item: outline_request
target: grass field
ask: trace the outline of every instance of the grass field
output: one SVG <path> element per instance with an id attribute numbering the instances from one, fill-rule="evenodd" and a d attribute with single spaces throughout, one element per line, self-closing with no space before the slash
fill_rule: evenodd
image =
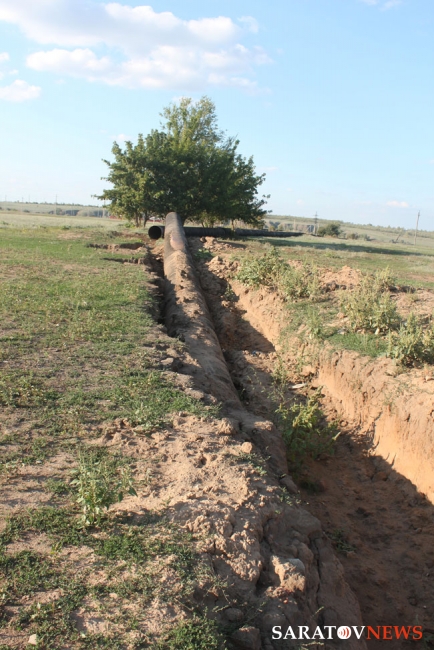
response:
<path id="1" fill-rule="evenodd" d="M 406 356 L 406 363 L 410 365 L 418 360 L 430 362 L 434 354 L 434 333 L 431 334 L 434 312 L 434 244 L 434 240 L 423 239 L 418 246 L 370 241 L 357 241 L 305 235 L 297 238 L 248 240 L 244 251 L 234 255 L 242 264 L 241 280 L 248 285 L 257 287 L 264 283 L 280 292 L 286 303 L 287 322 L 286 337 L 301 331 L 312 339 L 327 341 L 332 347 L 350 349 L 373 357 L 388 354 L 400 358 Z M 357 282 L 366 276 L 366 288 L 352 299 L 352 287 L 347 288 L 348 274 L 352 269 L 356 272 Z M 418 322 L 416 334 L 407 329 L 406 321 L 412 312 Z M 377 276 L 381 285 L 381 277 L 385 278 L 387 289 L 369 292 Z M 321 289 L 322 279 L 328 276 L 333 286 Z M 288 276 L 286 261 L 293 270 Z M 270 255 L 272 251 L 279 253 L 277 257 Z"/>
<path id="2" fill-rule="evenodd" d="M 87 246 L 114 242 L 114 235 L 105 228 L 74 228 L 6 227 L 0 231 L 0 502 L 0 606 L 0 650 L 27 647 L 27 640 L 36 634 L 37 648 L 170 648 L 216 648 L 213 623 L 196 617 L 178 623 L 155 640 L 141 632 L 147 606 L 158 596 L 161 602 L 188 603 L 198 575 L 204 571 L 191 538 L 165 519 L 164 513 L 130 517 L 128 512 L 104 515 L 104 507 L 119 500 L 118 492 L 138 489 L 149 481 L 149 459 L 134 459 L 99 444 L 98 439 L 112 422 L 125 423 L 142 437 L 170 422 L 171 414 L 180 411 L 199 415 L 208 413 L 203 404 L 187 396 L 158 367 L 167 342 L 151 316 L 152 300 L 147 290 L 144 266 L 120 263 L 107 250 Z M 111 623 L 110 635 L 99 629 L 84 633 L 77 622 L 83 609 Z M 158 578 L 164 566 L 177 586 L 165 587 Z"/>
<path id="3" fill-rule="evenodd" d="M 14 212 L 0 212 L 0 231 L 10 228 L 42 228 L 87 229 L 110 230 L 115 230 L 126 225 L 122 222 L 105 218 L 89 217 L 78 217 L 64 216 L 44 214 L 38 214 Z"/>
<path id="4" fill-rule="evenodd" d="M 327 237 L 319 238 L 308 235 L 302 237 L 283 239 L 264 239 L 258 240 L 263 243 L 267 241 L 273 246 L 279 247 L 283 254 L 289 253 L 292 258 L 315 263 L 324 267 L 335 269 L 347 265 L 353 268 L 371 272 L 388 267 L 401 285 L 408 285 L 434 289 L 434 238 L 420 238 L 416 247 L 412 244 L 393 244 L 381 241 L 357 241 L 338 239 Z M 253 249 L 256 244 L 252 243 Z"/>

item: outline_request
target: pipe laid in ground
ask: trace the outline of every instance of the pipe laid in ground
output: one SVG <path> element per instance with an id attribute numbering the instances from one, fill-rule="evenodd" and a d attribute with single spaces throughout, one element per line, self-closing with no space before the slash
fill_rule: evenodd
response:
<path id="1" fill-rule="evenodd" d="M 269 494 L 279 495 L 278 478 L 285 478 L 288 471 L 285 447 L 281 436 L 273 424 L 243 409 L 231 380 L 197 274 L 180 218 L 175 212 L 167 215 L 164 248 L 164 269 L 166 289 L 166 324 L 169 335 L 177 336 L 186 342 L 187 353 L 194 361 L 191 367 L 196 386 L 223 402 L 222 409 L 231 424 L 231 434 L 248 443 L 247 448 L 240 445 L 240 452 L 254 456 L 259 452 L 271 471 L 267 483 L 260 488 L 252 487 L 248 503 L 231 505 L 231 531 L 219 547 L 218 536 L 212 541 L 216 558 L 212 559 L 216 572 L 235 577 L 237 588 L 245 601 L 250 594 L 263 594 L 263 586 L 260 582 L 259 593 L 256 583 L 261 574 L 268 581 L 271 575 L 277 575 L 276 582 L 286 593 L 291 593 L 291 604 L 287 611 L 283 610 L 281 600 L 274 595 L 265 596 L 257 621 L 257 633 L 262 630 L 265 637 L 276 622 L 286 630 L 291 621 L 304 622 L 321 621 L 322 625 L 362 625 L 358 603 L 343 577 L 343 569 L 335 557 L 330 543 L 322 534 L 320 522 L 295 503 L 288 504 L 278 499 L 270 508 Z M 352 638 L 347 641 L 348 650 L 366 650 L 365 641 Z M 255 512 L 256 519 L 248 512 L 252 507 L 254 491 L 261 489 L 260 505 Z M 253 562 L 255 569 L 248 575 L 244 568 L 248 561 Z M 209 510 L 204 506 L 202 519 L 209 518 Z M 293 586 L 299 578 L 301 588 Z M 266 647 L 255 643 L 252 648 Z M 215 495 L 216 503 L 220 504 L 219 496 Z M 224 504 L 225 513 L 230 509 Z M 276 565 L 282 573 L 276 573 Z"/>
<path id="2" fill-rule="evenodd" d="M 233 230 L 229 228 L 221 227 L 212 228 L 192 227 L 183 227 L 185 236 L 190 237 L 198 237 L 209 236 L 224 239 L 236 237 L 275 237 L 279 238 L 296 237 L 301 236 L 306 233 L 289 231 L 288 232 L 280 231 L 276 231 L 248 229 L 243 229 L 237 228 Z M 153 240 L 157 240 L 165 237 L 165 232 L 166 227 L 162 225 L 153 225 L 149 228 L 148 233 L 149 237 Z"/>
<path id="3" fill-rule="evenodd" d="M 225 403 L 227 409 L 241 409 L 241 404 L 231 378 L 214 328 L 212 319 L 198 281 L 180 217 L 177 213 L 172 212 L 167 215 L 166 220 L 164 250 L 164 269 L 166 289 L 166 301 L 165 318 L 168 335 L 177 336 L 186 342 L 190 354 L 197 363 L 194 369 L 197 381 L 205 392 L 211 394 L 218 400 Z"/>

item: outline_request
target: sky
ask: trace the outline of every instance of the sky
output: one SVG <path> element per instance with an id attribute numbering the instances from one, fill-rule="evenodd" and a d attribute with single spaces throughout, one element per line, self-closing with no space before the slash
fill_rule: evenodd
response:
<path id="1" fill-rule="evenodd" d="M 434 230 L 434 3 L 430 0 L 206 0 L 154 0 L 150 6 L 126 0 L 101 2 L 96 0 L 0 0 L 0 200 L 18 200 L 96 203 L 92 196 L 107 188 L 105 159 L 110 159 L 113 140 L 121 143 L 160 126 L 162 108 L 184 96 L 198 99 L 205 94 L 215 102 L 220 128 L 240 140 L 239 151 L 246 156 L 253 155 L 258 173 L 267 173 L 261 192 L 271 195 L 267 206 L 275 214 L 322 218 L 412 228 L 420 209 L 420 229 Z"/>

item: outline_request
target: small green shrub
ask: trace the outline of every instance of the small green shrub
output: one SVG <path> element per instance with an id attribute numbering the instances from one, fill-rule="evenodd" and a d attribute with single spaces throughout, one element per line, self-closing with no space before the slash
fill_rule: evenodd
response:
<path id="1" fill-rule="evenodd" d="M 321 292 L 321 287 L 318 270 L 313 264 L 304 263 L 301 268 L 293 267 L 282 260 L 277 250 L 273 248 L 260 257 L 245 259 L 236 278 L 245 285 L 255 288 L 266 286 L 276 290 L 285 300 L 294 300 L 304 298 L 316 299 Z"/>
<path id="2" fill-rule="evenodd" d="M 344 531 L 340 529 L 334 529 L 329 535 L 329 536 L 337 550 L 345 554 L 352 552 L 353 554 L 356 550 L 356 547 L 355 547 L 349 543 L 346 536 Z"/>
<path id="3" fill-rule="evenodd" d="M 317 234 L 321 237 L 324 236 L 339 237 L 342 233 L 340 224 L 336 223 L 330 223 L 325 226 L 321 226 L 318 230 Z"/>
<path id="4" fill-rule="evenodd" d="M 288 407 L 281 404 L 278 411 L 281 419 L 284 440 L 286 444 L 289 460 L 293 463 L 302 461 L 308 456 L 315 457 L 329 450 L 339 435 L 336 423 L 324 424 L 324 415 L 319 405 L 320 388 L 304 402 L 297 402 Z"/>
<path id="5" fill-rule="evenodd" d="M 309 338 L 319 340 L 323 340 L 326 336 L 326 332 L 324 328 L 324 324 L 323 319 L 321 315 L 317 309 L 312 307 L 307 311 L 306 318 L 306 324 L 308 328 L 309 334 L 308 333 Z"/>
<path id="6" fill-rule="evenodd" d="M 377 271 L 376 273 L 368 277 L 372 278 L 373 286 L 374 290 L 380 292 L 384 292 L 389 290 L 396 285 L 396 278 L 392 274 L 389 267 L 385 268 Z"/>
<path id="7" fill-rule="evenodd" d="M 89 448 L 81 451 L 79 457 L 79 465 L 75 478 L 70 485 L 76 488 L 77 492 L 76 500 L 82 510 L 81 522 L 84 527 L 92 525 L 99 525 L 107 510 L 110 506 L 123 500 L 124 494 L 136 495 L 130 470 L 128 466 L 120 462 L 118 458 L 110 455 L 102 449 L 95 449 Z"/>
<path id="8" fill-rule="evenodd" d="M 261 286 L 274 286 L 278 278 L 282 271 L 282 261 L 276 249 L 272 248 L 266 252 L 263 256 L 259 257 L 245 259 L 237 276 L 238 280 L 244 284 L 253 288 L 257 288 Z"/>
<path id="9" fill-rule="evenodd" d="M 196 250 L 194 254 L 194 258 L 198 261 L 203 259 L 204 260 L 209 260 L 213 258 L 212 254 L 209 250 L 204 248 L 199 248 L 201 249 Z"/>
<path id="10" fill-rule="evenodd" d="M 362 277 L 359 285 L 353 291 L 345 291 L 341 293 L 341 307 L 343 311 L 349 318 L 351 328 L 355 331 L 360 330 L 367 332 L 386 332 L 396 328 L 400 321 L 395 304 L 392 300 L 388 290 L 392 279 L 387 269 L 372 275 L 366 275 Z"/>
<path id="11" fill-rule="evenodd" d="M 394 359 L 406 366 L 413 366 L 416 362 L 434 363 L 434 326 L 424 329 L 418 322 L 416 315 L 412 312 L 405 323 L 401 324 L 399 332 L 389 332 L 387 356 Z"/>

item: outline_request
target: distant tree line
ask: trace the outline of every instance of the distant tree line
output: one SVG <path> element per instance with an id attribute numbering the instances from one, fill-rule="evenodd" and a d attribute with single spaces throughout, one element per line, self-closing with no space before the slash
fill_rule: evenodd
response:
<path id="1" fill-rule="evenodd" d="M 136 225 L 145 224 L 151 215 L 162 216 L 171 211 L 179 212 L 183 220 L 195 220 L 206 226 L 211 226 L 218 222 L 243 222 L 254 227 L 263 227 L 263 219 L 267 212 L 264 208 L 268 196 L 258 196 L 258 189 L 265 179 L 265 174 L 256 174 L 253 158 L 245 158 L 237 152 L 239 142 L 236 138 L 228 137 L 218 129 L 215 107 L 210 98 L 204 97 L 195 104 L 190 98 L 184 98 L 164 109 L 162 115 L 164 119 L 161 130 L 153 130 L 145 137 L 140 133 L 136 146 L 128 140 L 123 148 L 115 142 L 112 149 L 114 161 L 104 160 L 110 171 L 105 179 L 113 185 L 96 198 L 109 203 L 110 211 Z"/>

